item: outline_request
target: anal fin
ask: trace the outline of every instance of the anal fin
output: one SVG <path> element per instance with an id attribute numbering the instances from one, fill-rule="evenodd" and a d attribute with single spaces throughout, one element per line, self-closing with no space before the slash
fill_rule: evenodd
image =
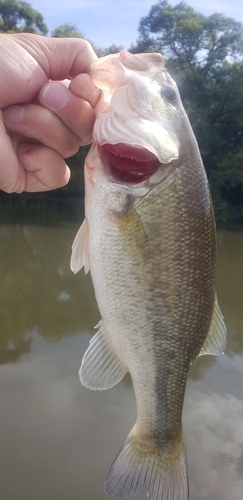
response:
<path id="1" fill-rule="evenodd" d="M 101 320 L 98 325 L 99 329 L 98 331 L 91 340 L 88 348 L 84 355 L 79 373 L 81 383 L 87 388 L 95 390 L 102 390 L 110 388 L 117 384 L 124 376 L 128 370 L 126 368 L 122 363 L 113 349 L 104 333 L 102 322 Z"/>
<path id="2" fill-rule="evenodd" d="M 208 334 L 199 354 L 199 355 L 219 355 L 224 353 L 226 346 L 227 336 L 227 332 L 222 313 L 221 314 L 216 295 L 215 300 L 215 304 L 212 318 Z"/>

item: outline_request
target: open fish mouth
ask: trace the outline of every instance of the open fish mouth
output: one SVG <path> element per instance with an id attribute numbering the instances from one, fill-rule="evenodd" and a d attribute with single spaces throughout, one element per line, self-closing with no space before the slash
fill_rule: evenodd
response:
<path id="1" fill-rule="evenodd" d="M 133 184 L 142 182 L 154 174 L 158 169 L 161 163 L 155 155 L 147 149 L 128 145 L 123 143 L 116 144 L 105 144 L 100 147 L 106 159 L 109 163 L 111 173 L 116 181 L 121 182 L 131 183 Z"/>

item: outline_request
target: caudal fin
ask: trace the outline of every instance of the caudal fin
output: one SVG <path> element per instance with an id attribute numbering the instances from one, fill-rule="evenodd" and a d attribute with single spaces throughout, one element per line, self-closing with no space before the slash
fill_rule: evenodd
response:
<path id="1" fill-rule="evenodd" d="M 188 485 L 186 456 L 183 435 L 181 434 L 180 440 L 173 444 L 160 449 L 156 449 L 149 446 L 149 443 L 143 443 L 137 440 L 135 435 L 131 432 L 125 442 L 124 445 L 113 463 L 105 481 L 105 491 L 107 495 L 112 495 L 125 498 L 139 494 L 146 494 L 150 500 L 188 500 Z"/>

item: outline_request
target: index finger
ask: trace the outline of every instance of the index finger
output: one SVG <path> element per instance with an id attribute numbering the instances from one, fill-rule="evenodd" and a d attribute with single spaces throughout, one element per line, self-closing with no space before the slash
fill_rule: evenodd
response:
<path id="1" fill-rule="evenodd" d="M 81 140 L 81 145 L 89 144 L 92 140 L 91 135 L 95 118 L 93 108 L 98 101 L 101 92 L 95 87 L 90 77 L 86 74 L 82 74 L 77 76 L 70 84 L 68 88 L 60 82 L 50 82 L 43 87 L 39 95 L 39 100 L 40 104 L 54 112 Z"/>
<path id="2" fill-rule="evenodd" d="M 98 101 L 100 97 L 101 91 L 96 87 L 95 86 L 91 78 L 88 74 L 84 73 L 78 75 L 70 82 L 69 89 L 76 95 L 87 101 L 94 108 Z"/>
<path id="3" fill-rule="evenodd" d="M 87 68 L 97 57 L 90 44 L 85 40 L 77 38 L 50 38 L 28 33 L 20 33 L 16 34 L 1 34 L 1 49 L 4 54 L 0 66 L 1 73 L 5 77 L 0 79 L 0 109 L 9 105 L 30 102 L 34 99 L 41 89 L 50 79 L 56 81 L 63 80 L 69 77 L 73 78 L 84 72 Z"/>
<path id="4" fill-rule="evenodd" d="M 51 38 L 25 33 L 19 33 L 17 34 L 9 35 L 30 54 L 43 70 L 48 78 L 52 80 L 62 80 L 68 77 L 73 78 L 87 69 L 91 63 L 97 59 L 97 57 L 91 45 L 87 40 L 80 38 Z"/>

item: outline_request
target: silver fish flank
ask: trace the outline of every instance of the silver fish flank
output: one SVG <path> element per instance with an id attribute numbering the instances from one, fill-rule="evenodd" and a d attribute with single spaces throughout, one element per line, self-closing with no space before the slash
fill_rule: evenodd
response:
<path id="1" fill-rule="evenodd" d="M 115 385 L 129 372 L 132 380 L 137 406 L 137 420 L 111 467 L 105 482 L 106 494 L 124 497 L 145 493 L 150 500 L 188 500 L 188 485 L 186 455 L 182 426 L 182 413 L 187 377 L 190 366 L 199 355 L 206 354 L 218 355 L 225 350 L 226 330 L 215 292 L 215 224 L 208 183 L 195 137 L 182 104 L 176 84 L 165 69 L 161 54 L 133 54 L 123 51 L 94 62 L 88 70 L 93 80 L 103 93 L 95 110 L 96 114 L 93 143 L 85 162 L 85 219 L 74 241 L 72 249 L 71 268 L 75 273 L 83 267 L 91 272 L 97 301 L 102 318 L 83 358 L 80 373 L 81 383 L 91 389 L 107 389 Z"/>

